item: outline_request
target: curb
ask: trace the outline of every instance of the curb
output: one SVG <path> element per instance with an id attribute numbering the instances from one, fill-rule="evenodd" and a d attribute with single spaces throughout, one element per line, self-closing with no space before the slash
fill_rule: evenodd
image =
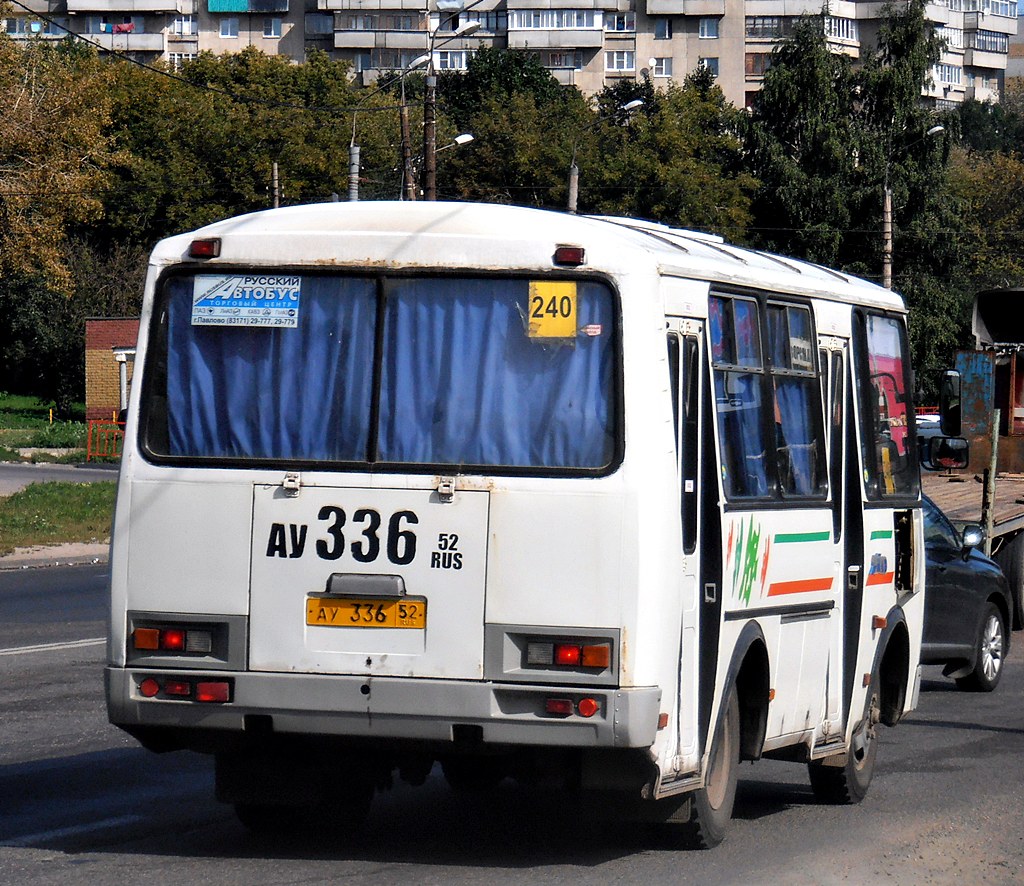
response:
<path id="1" fill-rule="evenodd" d="M 61 566 L 84 565 L 93 565 L 109 562 L 109 546 L 105 544 L 67 546 L 76 549 L 72 551 L 65 550 L 65 546 L 59 546 L 26 550 L 22 549 L 0 558 L 0 572 Z"/>

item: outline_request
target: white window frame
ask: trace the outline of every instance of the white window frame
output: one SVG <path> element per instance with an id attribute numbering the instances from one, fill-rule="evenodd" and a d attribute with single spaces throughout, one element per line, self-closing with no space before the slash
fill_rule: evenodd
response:
<path id="1" fill-rule="evenodd" d="M 235 16 L 221 18 L 219 25 L 219 36 L 223 39 L 237 39 L 239 34 L 239 17 Z"/>
<path id="2" fill-rule="evenodd" d="M 700 39 L 718 39 L 720 22 L 718 17 L 701 17 L 699 20 L 698 31 L 698 35 Z"/>
<path id="3" fill-rule="evenodd" d="M 661 57 L 659 58 L 653 58 L 652 70 L 651 72 L 653 77 L 663 77 L 667 78 L 672 76 L 672 57 Z"/>
<path id="4" fill-rule="evenodd" d="M 171 34 L 175 36 L 196 36 L 198 33 L 197 16 L 192 14 L 180 14 L 173 19 L 171 27 Z"/>
<path id="5" fill-rule="evenodd" d="M 716 78 L 720 76 L 720 58 L 716 56 L 714 57 L 700 57 L 698 60 L 698 65 L 708 68 Z"/>
<path id="6" fill-rule="evenodd" d="M 264 17 L 263 26 L 263 38 L 277 39 L 281 38 L 283 34 L 283 19 L 276 17 Z"/>
<path id="7" fill-rule="evenodd" d="M 671 40 L 673 35 L 673 26 L 672 19 L 667 17 L 659 17 L 654 20 L 654 40 Z"/>
<path id="8" fill-rule="evenodd" d="M 631 50 L 609 50 L 605 52 L 605 72 L 631 72 L 636 70 L 635 61 L 635 51 Z"/>

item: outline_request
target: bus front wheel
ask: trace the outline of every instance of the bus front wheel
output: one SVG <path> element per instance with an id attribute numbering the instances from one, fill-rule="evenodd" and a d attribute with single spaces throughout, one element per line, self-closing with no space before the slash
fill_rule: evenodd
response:
<path id="1" fill-rule="evenodd" d="M 813 761 L 808 766 L 811 785 L 816 798 L 821 802 L 831 804 L 855 804 L 864 799 L 873 776 L 877 753 L 878 737 L 877 731 L 880 718 L 880 701 L 877 691 L 873 691 L 864 720 L 854 732 L 849 751 L 845 755 L 845 761 L 829 758 Z"/>

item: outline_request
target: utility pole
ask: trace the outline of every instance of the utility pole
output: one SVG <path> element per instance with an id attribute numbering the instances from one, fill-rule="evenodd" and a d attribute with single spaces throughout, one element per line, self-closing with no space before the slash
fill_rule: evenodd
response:
<path id="1" fill-rule="evenodd" d="M 402 101 L 400 112 L 400 116 L 403 182 L 402 188 L 403 198 L 407 200 L 416 200 L 416 191 L 412 165 L 411 142 L 408 109 L 404 96 L 404 82 L 403 80 Z"/>
<path id="2" fill-rule="evenodd" d="M 279 208 L 280 204 L 280 196 L 279 173 L 278 163 L 275 159 L 272 164 L 272 204 L 274 209 Z"/>
<path id="3" fill-rule="evenodd" d="M 436 201 L 436 78 L 431 61 L 429 70 L 425 78 L 424 121 L 424 155 L 423 159 L 424 175 L 424 199 L 430 201 Z"/>
<path id="4" fill-rule="evenodd" d="M 360 149 L 359 145 L 351 144 L 349 150 L 348 198 L 350 202 L 357 202 L 359 198 Z"/>
<path id="5" fill-rule="evenodd" d="M 883 224 L 882 231 L 883 235 L 882 254 L 882 286 L 887 289 L 892 289 L 892 269 L 893 247 L 892 216 L 892 192 L 887 180 L 883 190 Z"/>

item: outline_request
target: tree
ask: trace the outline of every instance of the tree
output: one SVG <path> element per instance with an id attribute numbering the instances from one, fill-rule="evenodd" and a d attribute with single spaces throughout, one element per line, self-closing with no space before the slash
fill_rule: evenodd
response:
<path id="1" fill-rule="evenodd" d="M 78 224 L 93 224 L 103 215 L 101 197 L 112 155 L 104 132 L 111 106 L 109 95 L 110 70 L 92 50 L 70 40 L 53 44 L 33 39 L 19 44 L 0 34 L 0 278 L 22 276 L 67 293 L 71 281 L 64 258 L 68 230 Z"/>
<path id="2" fill-rule="evenodd" d="M 790 37 L 773 50 L 770 65 L 754 105 L 745 137 L 750 172 L 761 182 L 753 201 L 754 227 L 757 241 L 767 249 L 829 265 L 839 265 L 844 258 L 843 240 L 854 226 L 854 209 L 860 199 L 857 167 L 861 136 L 857 123 L 857 83 L 849 57 L 830 52 L 820 15 L 799 18 Z"/>
<path id="3" fill-rule="evenodd" d="M 742 168 L 742 144 L 737 135 L 740 114 L 728 104 L 710 74 L 699 68 L 680 85 L 672 84 L 662 90 L 622 92 L 616 89 L 598 96 L 599 107 L 607 109 L 605 121 L 596 131 L 597 151 L 588 150 L 581 164 L 581 209 L 592 206 L 599 213 L 638 216 L 677 226 L 717 232 L 737 240 L 743 239 L 749 220 L 750 196 L 757 182 Z M 637 96 L 644 104 L 626 122 L 616 110 Z"/>

